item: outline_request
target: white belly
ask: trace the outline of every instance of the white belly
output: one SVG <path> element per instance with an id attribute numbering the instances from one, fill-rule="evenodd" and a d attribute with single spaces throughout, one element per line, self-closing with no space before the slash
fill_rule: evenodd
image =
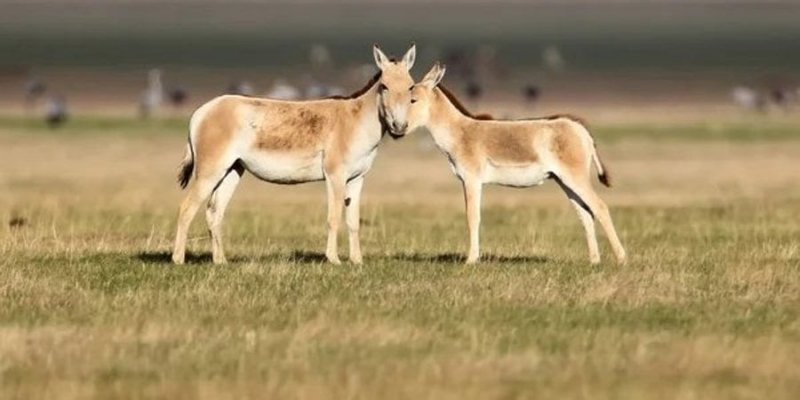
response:
<path id="1" fill-rule="evenodd" d="M 549 176 L 549 171 L 545 170 L 541 164 L 534 164 L 526 166 L 497 166 L 489 164 L 487 165 L 483 174 L 483 182 L 485 183 L 516 187 L 527 187 L 541 185 Z"/>
<path id="2" fill-rule="evenodd" d="M 302 155 L 271 152 L 257 151 L 242 157 L 242 160 L 248 170 L 260 179 L 273 183 L 284 184 L 293 184 L 323 180 L 324 178 L 322 162 L 322 153 L 318 152 L 310 155 Z"/>
<path id="3" fill-rule="evenodd" d="M 356 158 L 348 163 L 347 172 L 348 180 L 364 175 L 371 167 L 377 153 L 377 149 L 373 149 L 371 152 L 364 156 Z"/>

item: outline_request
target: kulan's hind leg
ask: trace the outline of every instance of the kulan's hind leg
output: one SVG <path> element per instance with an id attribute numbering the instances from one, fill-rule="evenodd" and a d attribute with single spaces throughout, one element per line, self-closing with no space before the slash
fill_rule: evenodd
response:
<path id="1" fill-rule="evenodd" d="M 577 200 L 569 199 L 575 209 L 584 228 L 585 232 L 590 261 L 591 264 L 598 264 L 600 261 L 600 254 L 596 234 L 594 221 L 591 213 L 585 209 L 583 207 Z"/>
<path id="2" fill-rule="evenodd" d="M 619 263 L 624 263 L 626 259 L 626 254 L 616 232 L 607 206 L 592 188 L 588 175 L 578 174 L 558 174 L 555 178 L 579 210 L 579 215 L 586 231 L 590 254 L 590 260 L 593 264 L 599 261 L 599 254 L 594 233 L 594 225 L 591 217 L 596 217 L 604 230 Z"/>
<path id="3" fill-rule="evenodd" d="M 610 243 L 618 263 L 623 264 L 626 262 L 626 252 L 619 239 L 611 218 L 609 210 L 604 201 L 595 193 L 590 185 L 586 191 L 586 198 L 589 203 L 590 208 L 592 209 L 601 226 L 605 232 L 606 236 Z"/>
<path id="4" fill-rule="evenodd" d="M 188 191 L 180 207 L 172 259 L 175 264 L 183 264 L 185 260 L 185 253 L 188 230 L 195 215 L 201 205 L 209 196 L 221 178 L 222 173 L 210 176 L 200 177 L 190 183 Z"/>
<path id="5" fill-rule="evenodd" d="M 213 192 L 207 206 L 206 213 L 206 218 L 212 242 L 212 252 L 213 262 L 217 264 L 223 264 L 227 262 L 223 249 L 222 224 L 226 209 L 230 201 L 244 171 L 244 167 L 238 162 L 233 165 Z"/>

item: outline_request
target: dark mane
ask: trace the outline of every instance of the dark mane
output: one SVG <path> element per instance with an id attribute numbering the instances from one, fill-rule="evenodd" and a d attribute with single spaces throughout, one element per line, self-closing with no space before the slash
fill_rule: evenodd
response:
<path id="1" fill-rule="evenodd" d="M 440 84 L 437 86 L 454 107 L 463 115 L 473 120 L 486 121 L 504 121 L 493 118 L 492 115 L 486 113 L 474 114 L 467 110 L 465 106 L 461 103 L 449 89 Z M 540 117 L 526 118 L 505 121 L 524 121 L 545 120 L 568 119 L 578 123 L 588 128 L 586 121 L 583 118 L 570 114 L 563 113 Z"/>
<path id="2" fill-rule="evenodd" d="M 466 108 L 455 96 L 450 90 L 443 86 L 440 83 L 437 87 L 461 114 L 469 118 L 476 120 L 493 120 L 492 115 L 485 114 L 475 115 L 470 112 Z"/>
<path id="3" fill-rule="evenodd" d="M 353 99 L 357 98 L 361 96 L 371 89 L 380 79 L 382 75 L 382 71 L 378 71 L 368 82 L 365 86 L 358 90 L 347 96 L 338 95 L 336 96 L 328 96 L 323 99 L 344 100 Z"/>
<path id="4" fill-rule="evenodd" d="M 588 125 L 584 118 L 577 116 L 573 114 L 565 113 L 557 114 L 536 118 L 532 118 L 536 120 L 542 119 L 549 120 L 553 120 L 562 118 L 571 120 L 587 128 L 588 128 Z"/>

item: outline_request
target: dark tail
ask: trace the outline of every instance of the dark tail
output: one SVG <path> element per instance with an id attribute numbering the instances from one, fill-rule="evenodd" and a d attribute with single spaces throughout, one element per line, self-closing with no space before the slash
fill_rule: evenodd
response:
<path id="1" fill-rule="evenodd" d="M 594 146 L 593 153 L 593 158 L 598 174 L 598 178 L 601 183 L 607 187 L 611 187 L 611 178 L 608 170 L 605 166 L 601 160 L 597 151 L 596 146 Z"/>
<path id="2" fill-rule="evenodd" d="M 177 180 L 181 188 L 185 189 L 189 182 L 191 178 L 194 166 L 194 156 L 192 147 L 190 141 L 187 145 L 185 155 L 178 168 L 178 173 Z"/>

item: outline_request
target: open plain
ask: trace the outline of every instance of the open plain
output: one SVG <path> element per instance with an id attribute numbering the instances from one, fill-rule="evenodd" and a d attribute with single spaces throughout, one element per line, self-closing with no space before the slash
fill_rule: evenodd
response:
<path id="1" fill-rule="evenodd" d="M 651 126 L 599 125 L 594 132 L 617 185 L 602 190 L 630 256 L 627 266 L 615 266 L 601 236 L 604 263 L 589 267 L 583 233 L 574 211 L 552 181 L 533 189 L 490 188 L 485 194 L 483 232 L 484 263 L 462 266 L 467 235 L 460 186 L 424 131 L 385 144 L 366 183 L 361 226 L 366 264 L 333 266 L 324 262 L 324 185 L 274 186 L 248 176 L 233 199 L 225 228 L 230 266 L 210 265 L 210 245 L 201 216 L 190 234 L 190 264 L 176 268 L 168 260 L 180 193 L 173 179 L 186 135 L 182 118 L 139 122 L 115 117 L 82 117 L 54 133 L 30 118 L 6 117 L 0 122 L 0 363 L 0 398 L 412 398 L 792 398 L 800 389 L 800 201 L 797 126 L 790 118 Z"/>

